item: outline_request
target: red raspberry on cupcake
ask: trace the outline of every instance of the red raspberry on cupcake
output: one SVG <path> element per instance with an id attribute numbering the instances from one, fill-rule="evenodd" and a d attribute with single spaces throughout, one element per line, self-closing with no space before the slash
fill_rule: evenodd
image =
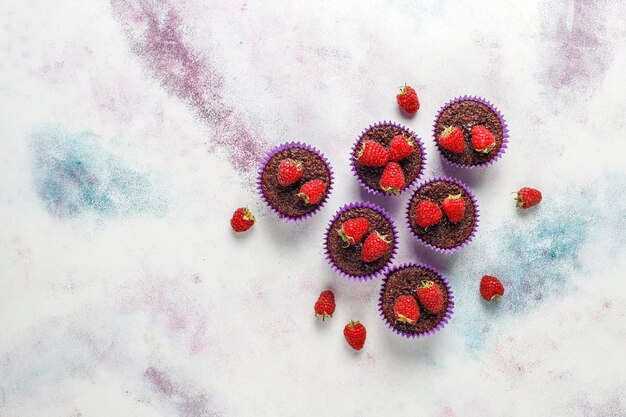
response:
<path id="1" fill-rule="evenodd" d="M 380 143 L 370 140 L 366 140 L 363 144 L 356 157 L 358 162 L 366 166 L 377 167 L 382 167 L 386 165 L 389 159 L 389 154 L 387 150 Z"/>
<path id="2" fill-rule="evenodd" d="M 416 211 L 416 216 L 418 225 L 423 228 L 427 228 L 432 225 L 436 224 L 440 222 L 442 218 L 442 212 L 438 205 L 432 201 L 428 200 L 422 200 L 417 204 Z"/>
<path id="3" fill-rule="evenodd" d="M 419 307 L 416 300 L 410 295 L 400 295 L 396 300 L 393 308 L 395 319 L 400 322 L 410 324 L 415 324 L 419 318 L 420 314 Z"/>
<path id="4" fill-rule="evenodd" d="M 385 193 L 392 194 L 397 194 L 405 188 L 405 177 L 402 169 L 400 165 L 396 162 L 388 162 L 382 174 L 379 184 L 381 188 Z"/>
<path id="5" fill-rule="evenodd" d="M 319 203 L 325 195 L 326 191 L 326 184 L 323 180 L 315 179 L 317 180 L 312 180 L 306 183 L 301 186 L 299 196 L 303 199 L 306 204 L 310 204 L 314 205 Z"/>
<path id="6" fill-rule="evenodd" d="M 360 242 L 364 235 L 368 232 L 370 228 L 370 224 L 368 220 L 364 217 L 359 217 L 353 219 L 347 220 L 343 223 L 341 227 L 337 232 L 348 246 L 350 245 L 354 245 Z"/>
<path id="7" fill-rule="evenodd" d="M 434 313 L 438 313 L 442 309 L 443 305 L 443 296 L 441 288 L 437 284 L 432 281 L 428 280 L 423 280 L 420 285 L 417 291 L 417 295 L 420 302 L 425 308 Z"/>
<path id="8" fill-rule="evenodd" d="M 303 171 L 303 167 L 302 162 L 288 158 L 281 161 L 278 168 L 278 180 L 280 185 L 284 187 L 291 185 L 298 181 L 302 177 Z"/>
<path id="9" fill-rule="evenodd" d="M 372 262 L 377 260 L 384 256 L 391 248 L 391 242 L 386 236 L 379 233 L 380 232 L 375 231 L 368 236 L 364 242 L 361 253 L 361 259 L 365 262 Z"/>
<path id="10" fill-rule="evenodd" d="M 439 144 L 445 149 L 456 154 L 462 154 L 465 150 L 465 141 L 464 136 L 460 128 L 451 126 L 445 129 L 441 134 L 439 138 Z"/>
<path id="11" fill-rule="evenodd" d="M 389 161 L 400 161 L 404 159 L 409 156 L 413 152 L 415 145 L 414 139 L 406 134 L 403 134 L 394 136 L 390 143 L 389 148 Z"/>
<path id="12" fill-rule="evenodd" d="M 443 200 L 442 205 L 443 210 L 446 215 L 451 222 L 456 223 L 460 222 L 464 218 L 465 212 L 465 200 L 463 199 L 461 194 L 456 194 L 454 195 L 448 195 L 448 197 Z"/>
<path id="13" fill-rule="evenodd" d="M 495 139 L 493 134 L 485 127 L 481 125 L 473 126 L 471 133 L 472 139 L 472 145 L 474 149 L 478 152 L 487 154 L 494 148 L 495 144 Z"/>

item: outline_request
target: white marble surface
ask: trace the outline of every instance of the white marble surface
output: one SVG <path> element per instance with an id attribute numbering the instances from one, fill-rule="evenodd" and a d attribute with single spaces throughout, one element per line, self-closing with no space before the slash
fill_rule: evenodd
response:
<path id="1" fill-rule="evenodd" d="M 620 0 L 568 1 L 273 2 L 5 0 L 0 7 L 0 416 L 382 416 L 625 416 L 625 315 L 626 176 L 625 167 L 626 4 Z M 367 198 L 349 174 L 348 151 L 357 134 L 370 123 L 385 119 L 400 121 L 416 131 L 425 142 L 429 158 L 425 178 L 446 174 L 465 181 L 478 196 L 482 218 L 477 238 L 467 249 L 452 255 L 437 255 L 410 239 L 403 222 L 405 197 L 373 200 L 388 207 L 401 229 L 398 262 L 425 261 L 443 270 L 457 294 L 455 315 L 443 332 L 424 340 L 401 339 L 386 328 L 376 310 L 379 280 L 352 284 L 334 275 L 323 259 L 321 240 L 326 221 L 342 204 Z M 255 194 L 254 173 L 264 152 L 285 140 L 303 140 L 319 148 L 329 157 L 338 178 L 331 199 L 321 212 L 303 225 L 284 225 L 272 216 Z M 448 98 L 471 93 L 491 99 L 504 113 L 511 129 L 511 144 L 504 158 L 488 170 L 467 172 L 442 165 L 429 133 L 435 112 Z M 485 306 L 478 296 L 478 281 L 485 272 L 500 276 L 507 287 L 507 298 L 499 306 Z M 394 103 L 396 88 L 406 82 L 415 86 L 423 104 L 416 118 L 403 119 Z M 526 184 L 542 189 L 545 201 L 534 211 L 516 212 L 509 193 Z M 338 296 L 336 316 L 322 324 L 312 317 L 312 305 L 321 290 L 331 287 Z M 349 319 L 360 319 L 369 329 L 365 349 L 356 354 L 345 345 L 341 330 Z M 227 223 L 231 212 L 248 204 L 259 223 L 246 236 L 234 236 Z"/>

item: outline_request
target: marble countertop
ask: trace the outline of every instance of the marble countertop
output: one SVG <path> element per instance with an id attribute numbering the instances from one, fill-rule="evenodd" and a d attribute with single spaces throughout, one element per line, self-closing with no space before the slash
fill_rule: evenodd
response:
<path id="1" fill-rule="evenodd" d="M 615 416 L 626 415 L 624 361 L 626 300 L 626 171 L 625 167 L 626 4 L 620 0 L 508 1 L 244 2 L 141 0 L 79 1 L 6 0 L 0 16 L 0 416 L 346 416 Z M 327 221 L 343 204 L 364 199 L 385 206 L 397 222 L 400 234 L 397 262 L 425 262 L 441 270 L 454 288 L 456 305 L 452 320 L 439 334 L 419 340 L 404 339 L 388 330 L 377 312 L 380 278 L 359 284 L 336 276 L 324 259 L 322 240 Z M 475 240 L 466 248 L 449 256 L 434 252 L 412 239 L 403 222 L 407 194 L 396 198 L 370 197 L 350 175 L 349 150 L 359 133 L 371 123 L 388 119 L 404 124 L 422 137 L 428 158 L 424 179 L 445 175 L 463 180 L 478 197 L 482 219 Z M 267 150 L 290 139 L 304 141 L 323 151 L 335 170 L 335 188 L 325 208 L 299 226 L 281 223 L 263 204 L 255 190 L 256 171 Z M 510 146 L 502 159 L 485 170 L 464 170 L 442 163 L 432 140 L 432 119 L 445 101 L 466 93 L 487 98 L 501 109 L 511 129 Z M 507 287 L 504 302 L 489 306 L 479 298 L 478 283 L 484 273 L 499 276 Z M 395 94 L 404 82 L 416 87 L 422 105 L 416 117 L 406 118 L 396 109 Z M 545 201 L 527 213 L 515 209 L 510 193 L 523 185 L 542 189 Z M 342 327 L 351 319 L 363 321 L 369 334 L 363 351 L 353 352 L 343 340 Z M 322 323 L 313 317 L 312 306 L 321 289 L 335 291 L 338 308 L 333 318 Z M 246 235 L 235 235 L 227 222 L 235 208 L 247 205 L 258 222 Z"/>

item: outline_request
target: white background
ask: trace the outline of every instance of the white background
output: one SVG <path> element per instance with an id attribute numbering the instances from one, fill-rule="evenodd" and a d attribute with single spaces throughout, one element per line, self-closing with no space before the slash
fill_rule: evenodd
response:
<path id="1" fill-rule="evenodd" d="M 622 1 L 548 1 L 294 2 L 182 2 L 114 0 L 110 2 L 9 0 L 0 7 L 0 416 L 81 416 L 414 415 L 435 416 L 626 415 L 625 327 L 625 141 L 626 7 Z M 399 262 L 427 262 L 440 269 L 451 282 L 458 302 L 451 323 L 433 338 L 405 340 L 387 329 L 377 313 L 379 278 L 367 283 L 348 282 L 333 274 L 323 257 L 322 234 L 332 214 L 346 202 L 368 199 L 389 208 L 400 230 Z M 347 154 L 362 129 L 379 120 L 395 120 L 418 132 L 425 144 L 429 161 L 424 178 L 447 175 L 462 179 L 478 197 L 482 219 L 477 237 L 467 249 L 452 255 L 435 254 L 410 238 L 403 219 L 407 194 L 395 199 L 368 198 L 351 177 Z M 35 184 L 43 166 L 34 157 L 33 133 L 52 122 L 69 132 L 94 132 L 95 148 L 132 170 L 148 173 L 150 195 L 166 203 L 158 208 L 134 207 L 133 196 L 117 196 L 133 207 L 121 214 L 84 205 L 74 217 L 49 211 Z M 336 173 L 335 189 L 326 207 L 305 224 L 282 224 L 263 206 L 254 189 L 255 171 L 229 162 L 246 154 L 237 141 L 245 133 L 254 136 L 263 150 L 289 140 L 306 141 L 326 154 Z M 506 156 L 489 169 L 466 171 L 443 165 L 431 140 L 431 124 L 437 109 L 449 99 L 462 94 L 482 95 L 501 108 L 512 132 Z M 508 288 L 503 304 L 486 307 L 478 296 L 478 282 L 485 273 L 499 275 Z M 394 105 L 397 88 L 406 82 L 417 89 L 422 105 L 416 117 L 405 120 Z M 509 193 L 526 184 L 543 190 L 545 200 L 534 210 L 520 214 Z M 364 349 L 356 354 L 344 342 L 341 329 L 351 319 L 363 321 L 369 333 Z M 314 320 L 312 307 L 320 291 L 332 287 L 337 299 L 337 313 L 324 323 Z M 232 211 L 245 204 L 259 220 L 249 233 L 235 237 L 227 224 Z M 173 31 L 149 32 L 150 18 L 163 27 L 170 21 Z M 112 168 L 95 164 L 93 176 L 104 175 Z M 188 75 L 191 84 L 179 89 L 177 82 Z M 193 100 L 194 87 L 208 95 Z"/>

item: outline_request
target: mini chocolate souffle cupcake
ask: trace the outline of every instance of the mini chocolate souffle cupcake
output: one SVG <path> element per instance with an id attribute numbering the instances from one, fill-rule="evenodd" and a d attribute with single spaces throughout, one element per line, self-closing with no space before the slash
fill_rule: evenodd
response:
<path id="1" fill-rule="evenodd" d="M 445 326 L 451 317 L 454 305 L 452 290 L 447 280 L 435 269 L 427 265 L 410 263 L 391 268 L 385 275 L 381 288 L 379 302 L 379 309 L 381 316 L 391 330 L 398 334 L 410 338 L 427 336 L 433 334 Z M 418 311 L 409 318 L 402 316 L 398 314 L 397 305 L 399 297 L 410 297 L 409 300 Z"/>
<path id="2" fill-rule="evenodd" d="M 453 99 L 440 109 L 435 119 L 433 127 L 433 134 L 436 145 L 444 159 L 456 166 L 468 168 L 488 166 L 500 158 L 507 148 L 509 133 L 508 127 L 502 115 L 497 108 L 485 99 L 474 96 L 464 96 Z"/>
<path id="3" fill-rule="evenodd" d="M 416 238 L 428 246 L 443 253 L 449 253 L 457 250 L 468 244 L 472 239 L 477 230 L 479 218 L 479 211 L 477 202 L 467 186 L 457 180 L 449 178 L 434 178 L 419 185 L 408 202 L 406 213 L 409 229 Z"/>
<path id="4" fill-rule="evenodd" d="M 357 280 L 368 280 L 383 272 L 391 263 L 397 251 L 398 235 L 393 221 L 387 212 L 377 205 L 366 202 L 348 204 L 339 209 L 330 222 L 326 230 L 324 246 L 327 260 L 330 266 L 339 274 L 346 278 Z"/>
<path id="5" fill-rule="evenodd" d="M 399 194 L 403 191 L 410 188 L 413 183 L 418 180 L 424 169 L 426 158 L 424 148 L 420 138 L 412 131 L 402 125 L 388 121 L 373 124 L 363 132 L 352 148 L 350 157 L 353 172 L 359 184 L 372 194 L 385 195 Z"/>
<path id="6" fill-rule="evenodd" d="M 270 209 L 280 218 L 289 222 L 298 222 L 304 220 L 317 212 L 325 204 L 332 189 L 333 181 L 333 173 L 330 165 L 322 153 L 310 146 L 299 142 L 290 142 L 278 146 L 269 153 L 259 171 L 257 183 L 258 192 Z"/>

